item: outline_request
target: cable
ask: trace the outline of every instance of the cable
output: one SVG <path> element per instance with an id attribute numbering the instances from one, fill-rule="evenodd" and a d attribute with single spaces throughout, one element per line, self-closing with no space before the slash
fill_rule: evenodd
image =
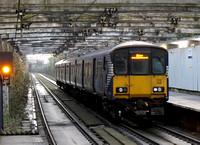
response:
<path id="1" fill-rule="evenodd" d="M 78 16 L 75 20 L 76 21 L 86 12 L 87 12 L 90 7 L 91 9 L 91 6 L 95 4 L 97 0 L 94 0 L 83 12 L 83 13 Z"/>
<path id="2" fill-rule="evenodd" d="M 20 7 L 20 0 L 18 0 L 18 8 L 17 12 L 18 10 L 17 15 L 17 22 L 15 35 L 15 40 L 16 38 L 18 27 L 19 15 Z"/>

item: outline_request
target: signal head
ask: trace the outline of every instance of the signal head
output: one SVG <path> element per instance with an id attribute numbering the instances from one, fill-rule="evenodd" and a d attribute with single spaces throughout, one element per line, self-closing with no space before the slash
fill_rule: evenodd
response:
<path id="1" fill-rule="evenodd" d="M 3 69 L 3 73 L 7 74 L 10 73 L 10 67 L 6 66 L 4 66 Z"/>
<path id="2" fill-rule="evenodd" d="M 1 73 L 0 77 L 1 77 L 0 79 L 4 81 L 4 83 L 9 84 L 10 84 L 10 76 L 13 70 L 13 56 L 12 52 L 0 52 L 0 75 Z"/>

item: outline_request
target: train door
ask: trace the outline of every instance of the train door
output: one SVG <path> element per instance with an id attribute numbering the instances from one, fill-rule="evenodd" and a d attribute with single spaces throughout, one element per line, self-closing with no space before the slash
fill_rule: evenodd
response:
<path id="1" fill-rule="evenodd" d="M 76 85 L 77 79 L 76 81 L 77 77 L 77 60 L 75 60 L 74 71 L 74 81 L 75 85 L 74 83 L 75 87 L 77 84 Z"/>
<path id="2" fill-rule="evenodd" d="M 66 63 L 64 63 L 64 83 L 66 83 Z"/>
<path id="3" fill-rule="evenodd" d="M 115 99 L 129 99 L 130 87 L 131 83 L 130 85 L 129 66 L 128 68 L 129 62 L 129 49 L 124 49 L 122 50 L 117 50 L 114 55 L 114 68 L 113 85 L 113 91 Z"/>
<path id="4" fill-rule="evenodd" d="M 83 72 L 81 72 L 82 78 L 81 76 L 82 82 L 82 88 L 84 88 L 84 59 L 82 62 L 82 67 L 81 71 Z"/>
<path id="5" fill-rule="evenodd" d="M 59 81 L 61 81 L 61 65 L 59 63 Z"/>
<path id="6" fill-rule="evenodd" d="M 103 70 L 102 68 L 103 72 L 103 76 L 102 85 L 103 85 L 102 90 L 103 88 L 102 92 L 105 94 L 106 87 L 107 81 L 107 67 L 106 58 L 104 55 L 103 62 Z"/>
<path id="7" fill-rule="evenodd" d="M 149 96 L 151 93 L 151 78 L 153 78 L 149 75 L 150 73 L 150 51 L 144 51 L 138 50 L 140 51 L 134 50 L 132 51 L 130 51 L 130 73 L 129 84 L 130 94 L 130 98 L 135 97 L 149 97 Z"/>
<path id="8" fill-rule="evenodd" d="M 58 69 L 56 64 L 55 66 L 55 74 L 56 80 L 58 80 L 58 76 L 57 75 Z"/>
<path id="9" fill-rule="evenodd" d="M 71 84 L 71 63 L 69 63 L 69 84 Z"/>
<path id="10" fill-rule="evenodd" d="M 95 89 L 95 81 L 96 67 L 96 58 L 94 58 L 93 61 L 93 74 L 92 78 L 94 78 L 92 80 L 93 92 L 97 91 Z"/>

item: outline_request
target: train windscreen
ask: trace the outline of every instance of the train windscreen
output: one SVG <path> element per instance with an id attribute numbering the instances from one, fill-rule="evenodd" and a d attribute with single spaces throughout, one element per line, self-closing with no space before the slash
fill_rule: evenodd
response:
<path id="1" fill-rule="evenodd" d="M 150 73 L 149 68 L 149 62 L 150 56 L 150 52 L 146 51 L 130 51 L 131 61 L 130 60 L 131 68 L 130 66 L 131 70 L 131 74 L 139 74 L 143 75 L 148 74 Z"/>
<path id="2" fill-rule="evenodd" d="M 165 50 L 155 48 L 132 48 L 129 48 L 125 49 L 117 50 L 114 54 L 114 71 L 116 75 L 124 75 L 128 74 L 133 75 L 144 75 L 159 74 L 157 75 L 165 74 L 166 70 L 166 60 L 167 54 Z"/>
<path id="3" fill-rule="evenodd" d="M 153 53 L 152 54 L 152 73 L 155 74 L 164 74 L 166 71 L 166 52 L 164 51 L 159 50 L 158 52 L 158 50 Z"/>

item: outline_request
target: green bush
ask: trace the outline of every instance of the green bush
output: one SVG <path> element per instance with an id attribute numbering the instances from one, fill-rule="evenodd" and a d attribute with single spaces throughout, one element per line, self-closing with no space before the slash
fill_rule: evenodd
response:
<path id="1" fill-rule="evenodd" d="M 22 120 L 25 116 L 25 113 L 24 113 L 27 101 L 27 97 L 29 84 L 29 75 L 27 69 L 26 60 L 25 56 L 23 56 L 19 57 L 18 55 L 14 54 L 13 53 L 14 59 L 14 66 L 13 73 L 11 77 L 11 96 L 9 102 L 9 114 L 4 114 L 4 131 L 7 132 L 15 132 L 18 127 L 19 129 Z"/>
<path id="2" fill-rule="evenodd" d="M 51 75 L 49 76 L 54 76 L 55 66 L 55 61 L 56 61 L 54 57 L 50 57 L 49 59 L 49 63 L 47 64 L 39 63 L 32 65 L 31 72 L 37 73 L 41 73 Z"/>

